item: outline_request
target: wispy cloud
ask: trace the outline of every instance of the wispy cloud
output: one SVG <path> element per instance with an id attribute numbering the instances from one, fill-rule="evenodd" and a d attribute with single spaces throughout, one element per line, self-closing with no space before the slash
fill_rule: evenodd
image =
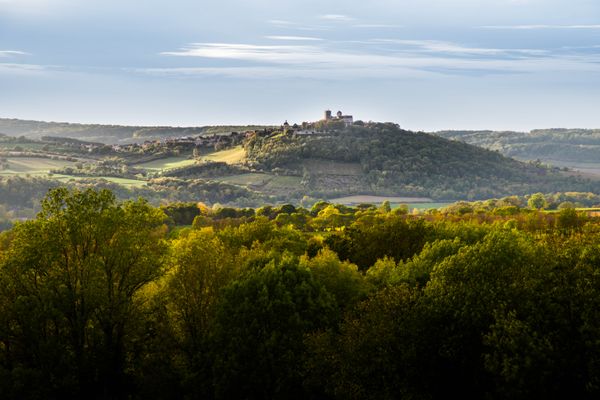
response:
<path id="1" fill-rule="evenodd" d="M 46 72 L 47 68 L 43 66 L 39 65 L 28 64 L 14 63 L 0 63 L 0 75 L 38 75 Z"/>
<path id="2" fill-rule="evenodd" d="M 353 21 L 356 19 L 354 18 L 346 15 L 340 14 L 324 14 L 326 15 L 322 15 L 318 16 L 319 19 L 331 21 L 342 22 L 348 22 Z"/>
<path id="3" fill-rule="evenodd" d="M 461 74 L 475 76 L 501 73 L 505 74 L 530 73 L 548 71 L 597 71 L 600 55 L 552 53 L 546 50 L 528 49 L 503 49 L 474 47 L 448 42 L 425 40 L 406 40 L 380 39 L 344 48 L 343 43 L 322 41 L 314 44 L 265 45 L 232 43 L 195 43 L 179 50 L 160 53 L 169 56 L 230 60 L 229 66 L 213 67 L 147 69 L 147 73 L 170 75 L 218 75 L 253 78 L 302 77 L 321 79 L 341 79 L 361 77 L 384 77 L 389 78 L 433 74 Z M 387 48 L 381 49 L 382 43 Z M 242 65 L 234 64 L 243 61 Z"/>
<path id="4" fill-rule="evenodd" d="M 480 28 L 486 29 L 509 30 L 531 30 L 552 29 L 581 30 L 585 30 L 589 29 L 591 30 L 600 29 L 600 24 L 594 25 L 542 25 L 501 25 L 481 26 Z"/>
<path id="5" fill-rule="evenodd" d="M 297 25 L 297 23 L 292 21 L 275 19 L 273 20 L 269 20 L 268 23 L 278 26 L 292 26 Z"/>
<path id="6" fill-rule="evenodd" d="M 285 29 L 301 31 L 326 31 L 331 29 L 331 26 L 326 26 L 310 24 L 304 24 L 297 22 L 293 21 L 276 19 L 271 20 L 267 21 L 270 25 L 272 25 L 281 29 Z"/>
<path id="7" fill-rule="evenodd" d="M 391 78 L 401 76 L 415 78 L 429 76 L 433 73 L 429 71 L 398 67 L 391 71 L 388 67 L 373 66 L 368 70 L 359 66 L 350 66 L 336 71 L 318 66 L 306 66 L 286 67 L 271 66 L 255 67 L 203 67 L 147 68 L 132 70 L 135 72 L 155 76 L 183 77 L 216 76 L 229 78 L 270 80 L 283 79 L 315 79 L 332 81 L 337 80 L 353 80 L 358 76 L 376 78 Z"/>
<path id="8" fill-rule="evenodd" d="M 431 40 L 410 40 L 388 39 L 375 39 L 371 42 L 378 43 L 388 43 L 411 47 L 419 51 L 434 53 L 446 53 L 458 55 L 498 56 L 543 56 L 548 54 L 548 50 L 534 49 L 507 49 L 493 48 L 471 47 L 451 42 Z"/>
<path id="9" fill-rule="evenodd" d="M 219 59 L 227 59 L 279 63 L 299 62 L 309 54 L 319 54 L 319 47 L 295 45 L 261 45 L 245 44 L 223 43 L 194 43 L 187 47 L 177 51 L 167 52 L 162 52 L 161 55 L 192 57 L 197 57 Z"/>
<path id="10" fill-rule="evenodd" d="M 363 24 L 356 24 L 352 26 L 355 28 L 402 28 L 402 25 L 386 24 L 374 24 L 376 23 L 370 24 L 367 23 Z"/>
<path id="11" fill-rule="evenodd" d="M 0 50 L 0 57 L 6 57 L 24 55 L 29 55 L 29 53 L 21 51 L 11 50 Z"/>
<path id="12" fill-rule="evenodd" d="M 324 39 L 315 37 L 297 36 L 266 36 L 265 38 L 272 40 L 287 41 L 321 41 Z"/>

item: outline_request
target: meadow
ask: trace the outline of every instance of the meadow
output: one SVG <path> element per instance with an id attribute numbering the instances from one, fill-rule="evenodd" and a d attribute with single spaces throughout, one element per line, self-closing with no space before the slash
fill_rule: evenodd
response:
<path id="1" fill-rule="evenodd" d="M 47 175 L 50 170 L 74 166 L 75 162 L 38 157 L 8 157 L 6 167 L 0 171 L 0 175 L 8 176 L 17 175 Z"/>

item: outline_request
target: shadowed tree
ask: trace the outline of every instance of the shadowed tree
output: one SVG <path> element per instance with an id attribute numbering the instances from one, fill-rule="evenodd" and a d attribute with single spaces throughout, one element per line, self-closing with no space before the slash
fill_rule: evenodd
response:
<path id="1" fill-rule="evenodd" d="M 3 258 L 0 273 L 2 302 L 6 304 L 3 314 L 5 329 L 1 332 L 3 343 L 3 360 L 10 374 L 20 374 L 23 368 L 46 382 L 44 396 L 119 398 L 128 392 L 126 342 L 130 339 L 131 325 L 137 322 L 143 300 L 142 289 L 162 274 L 162 257 L 165 250 L 163 220 L 165 214 L 141 201 L 118 204 L 110 191 L 72 191 L 57 189 L 49 193 L 42 203 L 42 210 L 36 219 L 19 225 L 14 230 L 14 238 Z M 31 383 L 25 376 L 21 390 L 29 392 Z"/>

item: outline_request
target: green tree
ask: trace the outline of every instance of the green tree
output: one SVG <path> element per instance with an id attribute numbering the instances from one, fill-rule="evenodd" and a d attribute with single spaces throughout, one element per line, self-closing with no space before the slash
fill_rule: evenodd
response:
<path id="1" fill-rule="evenodd" d="M 387 200 L 386 200 L 382 202 L 379 208 L 383 213 L 389 213 L 391 210 L 391 205 L 389 201 Z"/>
<path id="2" fill-rule="evenodd" d="M 527 203 L 530 208 L 539 210 L 540 209 L 547 208 L 548 204 L 546 199 L 543 193 L 538 193 L 531 195 Z"/>
<path id="3" fill-rule="evenodd" d="M 279 263 L 273 262 L 242 280 L 234 282 L 225 290 L 223 299 L 218 306 L 214 343 L 215 356 L 214 372 L 217 398 L 275 399 L 306 398 L 302 387 L 305 347 L 303 339 L 306 334 L 330 326 L 336 314 L 334 298 L 313 277 L 309 269 L 298 266 L 298 261 L 292 258 L 286 258 Z"/>
<path id="4" fill-rule="evenodd" d="M 200 230 L 193 230 L 172 242 L 171 249 L 170 269 L 163 297 L 171 324 L 173 325 L 174 339 L 183 356 L 185 367 L 182 372 L 184 386 L 188 393 L 194 393 L 199 397 L 205 397 L 211 394 L 212 383 L 211 372 L 211 357 L 209 337 L 214 325 L 216 305 L 220 298 L 222 289 L 234 279 L 240 272 L 235 256 L 214 233 L 210 227 Z"/>
<path id="5" fill-rule="evenodd" d="M 111 192 L 90 190 L 70 192 L 66 189 L 57 189 L 50 192 L 42 204 L 42 210 L 36 219 L 19 225 L 13 230 L 14 238 L 2 259 L 1 276 L 3 302 L 10 304 L 3 314 L 8 328 L 3 334 L 14 338 L 14 345 L 5 349 L 11 373 L 18 373 L 24 367 L 45 381 L 58 383 L 45 387 L 48 395 L 60 393 L 84 397 L 101 393 L 109 397 L 120 396 L 128 391 L 126 343 L 131 339 L 132 326 L 138 322 L 143 301 L 142 289 L 162 275 L 162 258 L 166 248 L 162 239 L 164 235 L 164 214 L 141 201 L 118 204 Z M 51 362 L 55 356 L 58 364 Z"/>
<path id="6" fill-rule="evenodd" d="M 322 249 L 315 257 L 309 258 L 305 256 L 301 258 L 300 265 L 309 268 L 314 278 L 326 288 L 328 292 L 333 295 L 341 311 L 352 308 L 357 302 L 365 297 L 368 292 L 368 286 L 363 276 L 358 270 L 357 266 L 346 261 L 340 261 L 337 254 L 329 249 Z"/>

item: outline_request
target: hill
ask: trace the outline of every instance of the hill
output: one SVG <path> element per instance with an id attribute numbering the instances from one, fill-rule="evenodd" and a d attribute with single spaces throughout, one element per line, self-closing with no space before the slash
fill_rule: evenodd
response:
<path id="1" fill-rule="evenodd" d="M 431 134 L 403 130 L 393 123 L 359 123 L 347 128 L 326 125 L 303 131 L 267 129 L 257 129 L 238 134 L 220 135 L 216 132 L 237 127 L 153 128 L 156 133 L 203 131 L 203 135 L 177 136 L 165 140 L 107 146 L 92 140 L 93 136 L 70 136 L 82 132 L 89 133 L 116 132 L 125 136 L 135 134 L 134 127 L 40 123 L 41 128 L 36 130 L 33 121 L 1 120 L 5 123 L 3 132 L 10 124 L 14 129 L 8 133 L 15 136 L 17 128 L 28 129 L 30 137 L 2 137 L 0 143 L 0 175 L 7 178 L 32 176 L 48 180 L 47 187 L 53 187 L 56 181 L 104 185 L 105 181 L 128 186 L 131 192 L 126 197 L 142 194 L 156 204 L 175 198 L 247 206 L 257 201 L 304 203 L 353 196 L 352 200 L 382 196 L 390 198 L 413 198 L 412 202 L 433 201 L 476 200 L 543 192 L 600 192 L 600 181 L 584 179 L 572 171 L 566 172 L 537 163 L 526 163 L 506 157 L 498 152 L 480 148 L 457 140 L 450 140 Z M 38 140 L 35 136 L 52 128 L 61 137 L 44 135 Z M 168 178 L 169 185 L 157 184 L 161 178 Z M 208 193 L 212 188 L 218 191 L 218 196 Z"/>
<path id="2" fill-rule="evenodd" d="M 430 134 L 403 130 L 394 124 L 370 123 L 324 134 L 304 135 L 290 133 L 265 136 L 256 135 L 245 143 L 249 168 L 285 175 L 302 176 L 302 186 L 313 195 L 330 196 L 334 194 L 358 194 L 424 196 L 439 199 L 479 199 L 536 192 L 569 191 L 594 191 L 599 184 L 575 177 L 566 177 L 557 169 L 546 168 L 537 164 L 521 162 L 504 156 L 498 152 L 479 148 L 462 142 L 449 140 Z"/>

